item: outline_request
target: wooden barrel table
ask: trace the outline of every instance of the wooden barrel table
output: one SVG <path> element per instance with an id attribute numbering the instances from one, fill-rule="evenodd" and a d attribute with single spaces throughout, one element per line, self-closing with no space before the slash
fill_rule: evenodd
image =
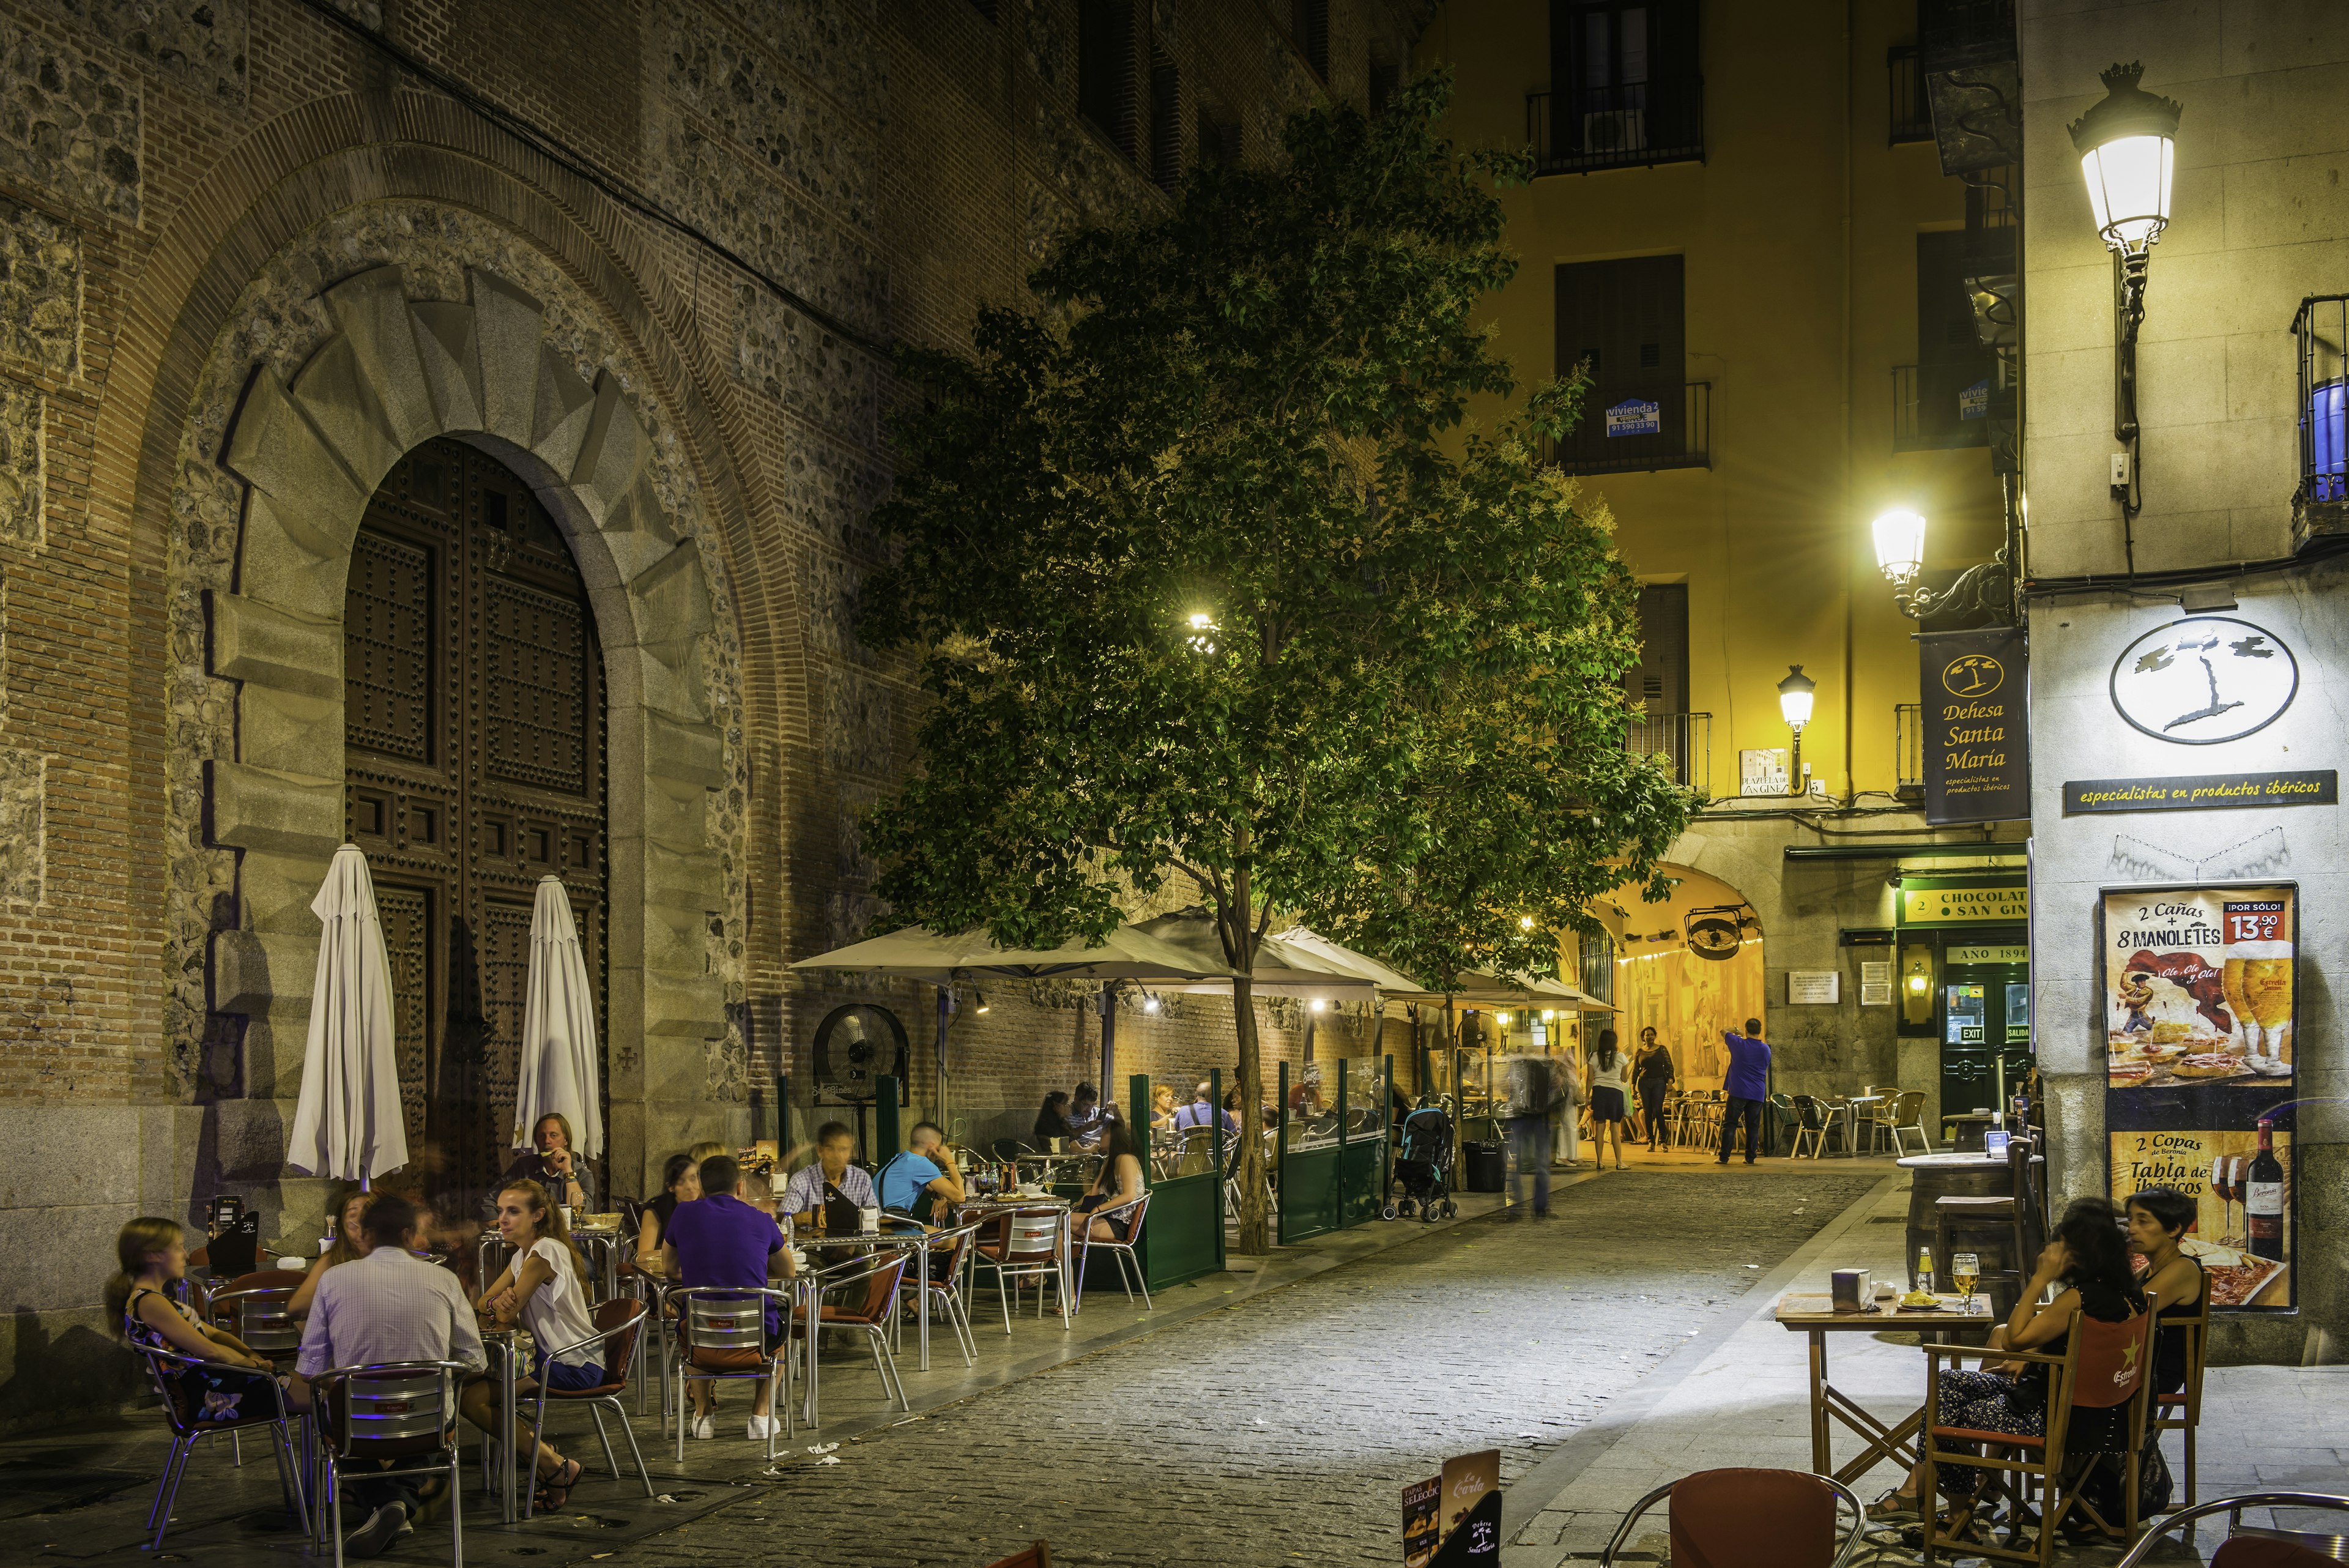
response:
<path id="1" fill-rule="evenodd" d="M 1912 1183 L 1907 1230 L 1907 1262 L 1912 1270 L 1920 1250 L 1935 1244 L 1937 1230 L 1937 1200 L 1942 1196 L 2003 1197 L 2012 1193 L 2011 1168 L 2007 1157 L 1974 1152 L 1963 1153 L 1947 1152 L 1900 1158 L 1896 1165 L 1910 1172 Z M 2014 1266 L 2004 1256 L 2009 1247 L 1979 1248 L 1985 1275 L 1996 1268 Z M 1942 1290 L 1954 1288 L 1948 1282 L 1949 1260 L 1936 1253 L 1935 1264 Z"/>

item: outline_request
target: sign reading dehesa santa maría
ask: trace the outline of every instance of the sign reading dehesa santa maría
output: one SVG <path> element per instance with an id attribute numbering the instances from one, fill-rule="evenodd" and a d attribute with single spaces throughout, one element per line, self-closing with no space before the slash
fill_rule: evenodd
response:
<path id="1" fill-rule="evenodd" d="M 1936 825 L 2020 819 L 2030 816 L 2026 715 L 2027 649 L 2021 628 L 2003 628 L 1920 635 L 1922 740 L 1927 821 Z"/>

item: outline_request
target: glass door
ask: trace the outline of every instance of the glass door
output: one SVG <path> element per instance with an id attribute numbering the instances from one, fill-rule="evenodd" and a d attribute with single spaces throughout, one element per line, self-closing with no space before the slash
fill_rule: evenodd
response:
<path id="1" fill-rule="evenodd" d="M 1941 999 L 1942 1109 L 1945 1115 L 1999 1108 L 2001 1081 L 2010 1097 L 2027 1075 L 2032 1057 L 2028 967 L 2020 946 L 1977 944 L 1963 947 L 1953 944 L 1946 950 Z"/>

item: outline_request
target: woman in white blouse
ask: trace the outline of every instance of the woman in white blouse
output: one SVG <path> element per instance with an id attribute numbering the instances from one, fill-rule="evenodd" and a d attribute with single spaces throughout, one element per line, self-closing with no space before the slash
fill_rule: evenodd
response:
<path id="1" fill-rule="evenodd" d="M 507 1266 L 484 1291 L 477 1305 L 499 1327 L 512 1327 L 519 1319 L 536 1341 L 537 1359 L 533 1376 L 517 1380 L 517 1395 L 533 1394 L 541 1381 L 554 1389 L 577 1390 L 602 1386 L 606 1380 L 600 1344 L 574 1349 L 595 1334 L 585 1291 L 585 1263 L 571 1237 L 560 1210 L 537 1182 L 525 1180 L 508 1185 L 499 1192 L 496 1223 L 501 1236 L 514 1251 Z M 535 1469 L 542 1488 L 540 1508 L 561 1509 L 583 1468 L 542 1442 Z M 519 1411 L 514 1413 L 517 1441 L 523 1440 Z"/>

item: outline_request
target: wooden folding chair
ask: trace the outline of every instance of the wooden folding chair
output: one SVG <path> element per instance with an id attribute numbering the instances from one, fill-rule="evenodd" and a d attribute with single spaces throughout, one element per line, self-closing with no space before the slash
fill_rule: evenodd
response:
<path id="1" fill-rule="evenodd" d="M 2147 1403 L 2155 1303 L 2149 1296 L 2145 1312 L 2124 1323 L 2108 1323 L 2082 1314 L 2075 1319 L 2061 1355 L 2004 1349 L 1992 1353 L 2002 1361 L 2045 1366 L 2048 1373 L 2045 1431 L 2041 1437 L 1941 1426 L 1939 1397 L 1943 1358 L 1982 1355 L 1981 1347 L 1929 1344 L 1920 1347 L 1930 1359 L 1920 1446 L 1925 1467 L 1920 1496 L 1924 1507 L 1922 1562 L 1930 1567 L 1939 1548 L 1955 1556 L 1984 1556 L 2048 1567 L 2057 1531 L 2075 1507 L 2098 1526 L 2113 1529 L 2082 1493 L 2082 1481 L 2106 1448 L 2103 1444 L 2083 1455 L 2070 1451 L 2076 1412 L 2090 1411 L 2090 1420 L 2107 1424 L 2117 1412 L 2125 1430 L 2125 1530 L 2136 1533 L 2138 1469 Z M 2019 1515 L 2029 1507 L 2034 1481 L 2042 1494 L 2036 1545 L 2030 1552 L 2018 1549 L 2020 1524 L 2010 1532 L 2007 1545 L 1962 1534 L 1989 1502 L 2004 1496 Z M 1948 1464 L 1988 1471 L 1972 1501 L 1954 1510 L 1951 1533 L 1939 1529 L 1939 1469 Z M 1983 1452 L 1943 1448 L 1944 1441 L 1982 1444 Z"/>
<path id="2" fill-rule="evenodd" d="M 2158 1368 L 2163 1337 L 2175 1333 L 2184 1341 L 2186 1379 L 2182 1389 L 2166 1393 L 2157 1386 L 2152 1392 L 2148 1427 L 2155 1431 L 2178 1431 L 2183 1444 L 2182 1487 L 2178 1507 L 2192 1508 L 2196 1502 L 2197 1437 L 2209 1326 L 2209 1283 L 2206 1274 L 2199 1310 L 2193 1316 L 2173 1316 L 2157 1325 L 2154 1353 Z"/>

